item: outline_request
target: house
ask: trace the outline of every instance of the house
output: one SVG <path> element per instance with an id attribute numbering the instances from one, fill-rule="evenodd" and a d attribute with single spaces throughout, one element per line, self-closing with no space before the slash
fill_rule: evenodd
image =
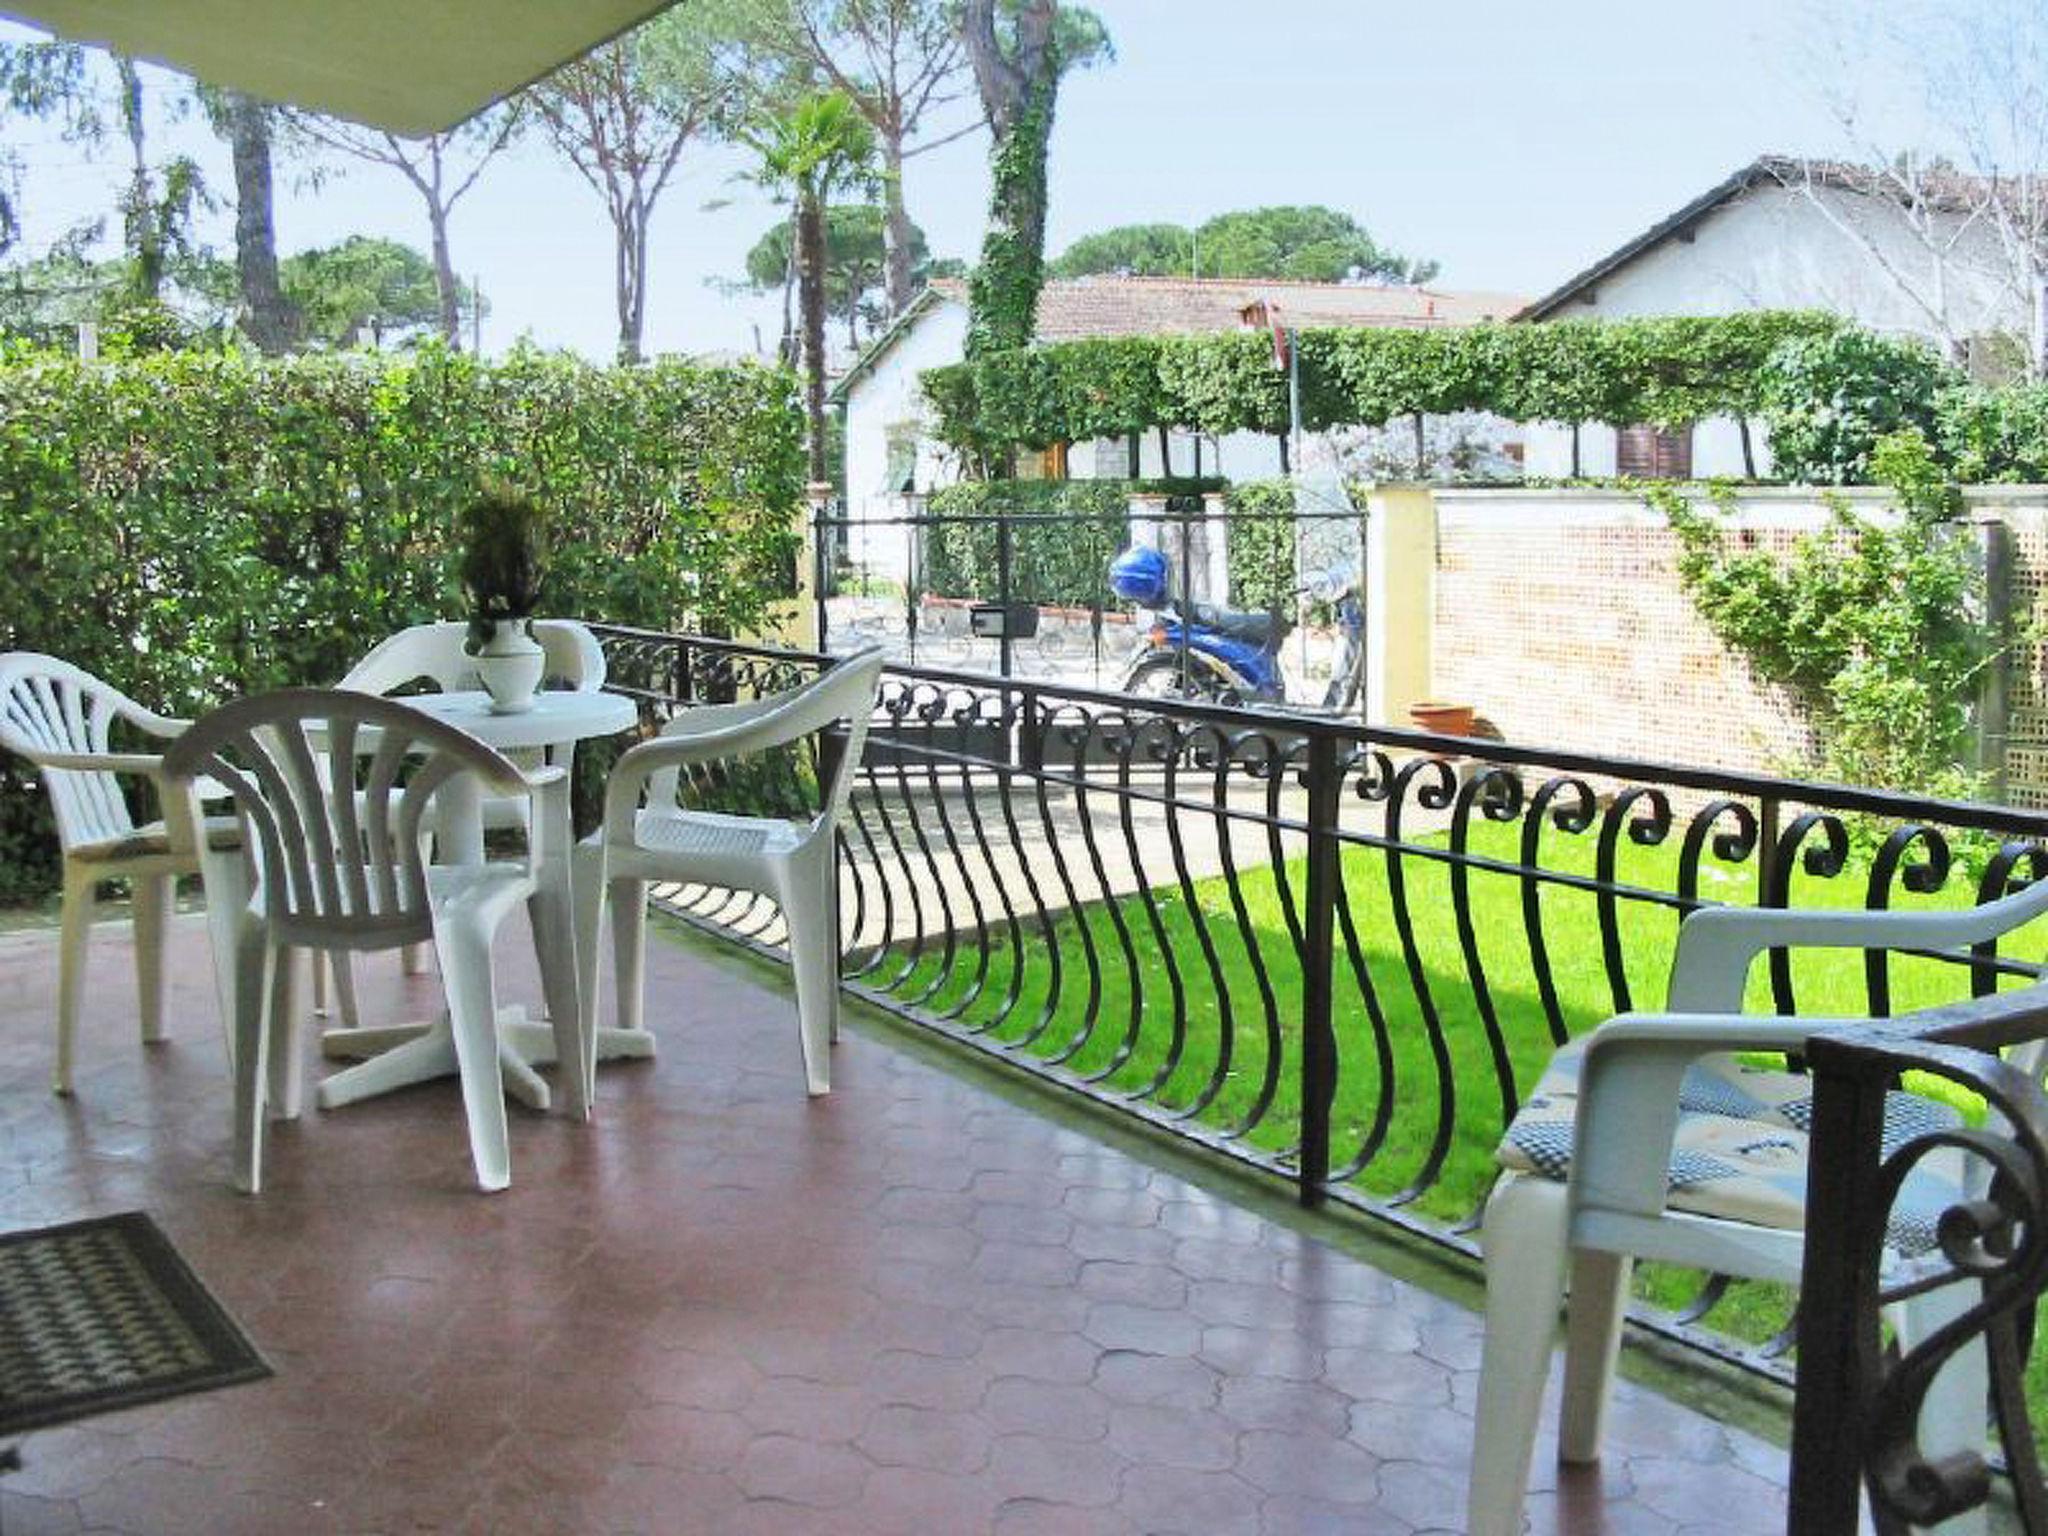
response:
<path id="1" fill-rule="evenodd" d="M 2008 189 L 1937 166 L 1871 167 L 1766 155 L 1750 163 L 1518 313 L 1518 321 L 1725 314 L 1772 309 L 1817 309 L 1836 313 L 1878 333 L 1921 338 L 1955 360 L 1981 366 L 2031 331 L 2031 295 L 2000 234 L 1994 205 Z M 1764 432 L 1724 418 L 1697 423 L 1688 432 L 1661 432 L 1645 427 L 1530 425 L 1524 461 L 1529 475 L 1745 476 L 1769 471 Z"/>
<path id="2" fill-rule="evenodd" d="M 1276 311 L 1283 323 L 1306 327 L 1441 327 L 1508 319 L 1522 303 L 1516 296 L 1425 288 L 1249 279 L 1101 276 L 1047 282 L 1040 297 L 1036 340 L 1047 343 L 1085 339 L 1266 329 Z M 832 399 L 844 410 L 846 433 L 846 505 L 848 518 L 870 525 L 862 559 L 871 566 L 892 564 L 903 541 L 882 530 L 917 506 L 917 498 L 958 478 L 958 467 L 933 434 L 932 412 L 919 384 L 922 372 L 962 359 L 968 318 L 967 284 L 942 278 L 931 283 L 836 383 Z M 1242 481 L 1281 473 L 1280 445 L 1275 437 L 1247 432 L 1215 437 L 1177 430 L 1133 439 L 1062 445 L 1018 465 L 1020 474 L 1082 478 L 1153 478 L 1165 475 L 1219 474 Z"/>

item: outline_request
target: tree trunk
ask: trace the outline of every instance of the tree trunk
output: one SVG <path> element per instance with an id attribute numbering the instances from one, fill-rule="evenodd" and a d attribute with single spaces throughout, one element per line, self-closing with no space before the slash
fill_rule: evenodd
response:
<path id="1" fill-rule="evenodd" d="M 645 210 L 630 206 L 624 208 L 615 223 L 615 305 L 619 328 L 617 347 L 617 362 L 628 367 L 643 362 L 644 304 L 647 253 Z"/>
<path id="2" fill-rule="evenodd" d="M 265 354 L 278 354 L 288 349 L 295 329 L 293 311 L 280 286 L 273 211 L 273 176 L 269 109 L 264 104 L 239 92 L 228 96 L 227 125 L 237 190 L 235 233 L 243 328 L 253 343 Z"/>
<path id="3" fill-rule="evenodd" d="M 885 292 L 889 318 L 893 321 L 906 310 L 913 296 L 912 252 L 913 228 L 907 209 L 902 181 L 903 147 L 901 131 L 889 131 L 882 136 L 884 171 L 883 189 L 884 205 Z"/>
<path id="4" fill-rule="evenodd" d="M 461 350 L 460 289 L 451 258 L 448 233 L 448 215 L 446 207 L 433 199 L 428 201 L 431 236 L 431 253 L 435 273 L 439 306 L 439 327 L 441 335 L 451 350 Z"/>
<path id="5" fill-rule="evenodd" d="M 998 134 L 993 154 L 990 210 L 979 261 L 970 280 L 970 321 L 965 350 L 969 358 L 1025 346 L 1034 338 L 1036 305 L 1044 282 L 1044 246 L 1047 199 L 1046 165 L 1057 82 L 1049 77 L 1030 85 L 1028 102 L 1016 113 L 1007 132 Z"/>
<path id="6" fill-rule="evenodd" d="M 965 0 L 960 13 L 960 27 L 992 133 L 990 210 L 979 261 L 970 281 L 970 318 L 965 350 L 968 359 L 1029 344 L 1034 334 L 1036 305 L 1044 279 L 1043 249 L 1047 199 L 1046 161 L 1058 86 L 1059 58 L 1053 35 L 1057 12 L 1056 0 L 1016 0 L 1009 46 L 997 35 L 994 0 Z"/>
<path id="7" fill-rule="evenodd" d="M 802 348 L 797 326 L 795 303 L 800 263 L 801 223 L 801 204 L 794 200 L 791 206 L 788 251 L 782 295 L 782 332 L 778 355 L 782 364 L 794 371 L 802 366 Z"/>
<path id="8" fill-rule="evenodd" d="M 161 301 L 165 265 L 163 246 L 146 155 L 143 88 L 135 61 L 117 55 L 115 60 L 119 82 L 121 115 L 132 158 L 130 185 L 123 201 L 125 243 L 136 264 L 136 292 L 139 297 L 152 303 Z"/>
<path id="9" fill-rule="evenodd" d="M 826 241 L 825 211 L 821 199 L 812 191 L 799 192 L 797 260 L 804 357 L 806 404 L 809 427 L 809 477 L 813 483 L 824 482 L 828 476 L 825 395 L 826 284 L 825 277 Z"/>

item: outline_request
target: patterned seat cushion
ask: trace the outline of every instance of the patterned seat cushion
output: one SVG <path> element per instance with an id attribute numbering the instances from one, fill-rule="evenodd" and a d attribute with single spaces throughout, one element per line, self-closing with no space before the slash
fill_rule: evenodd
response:
<path id="1" fill-rule="evenodd" d="M 1794 1073 L 1746 1065 L 1731 1055 L 1705 1056 L 1688 1069 L 1681 1087 L 1677 1130 L 1669 1170 L 1669 1204 L 1672 1209 L 1783 1230 L 1802 1230 L 1805 1224 L 1805 1185 L 1813 1107 L 1811 1078 Z M 1504 1168 L 1562 1181 L 1569 1176 L 1584 1041 L 1561 1048 L 1510 1126 L 1495 1155 Z M 1911 1257 L 1933 1249 L 1938 1215 L 1962 1197 L 1952 1169 L 1924 1159 L 1907 1181 L 1891 1214 L 1889 1237 L 1897 1251 Z M 1961 1117 L 1950 1107 L 1913 1094 L 1894 1091 L 1887 1096 L 1883 1142 L 1886 1155 L 1917 1135 L 1960 1125 Z"/>

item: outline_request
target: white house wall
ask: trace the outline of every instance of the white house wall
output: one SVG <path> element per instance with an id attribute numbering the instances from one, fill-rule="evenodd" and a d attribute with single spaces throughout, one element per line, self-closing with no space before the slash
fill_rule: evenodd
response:
<path id="1" fill-rule="evenodd" d="M 849 536 L 852 557 L 878 574 L 898 576 L 907 570 L 908 531 L 889 522 L 909 510 L 889 481 L 889 441 L 894 428 L 915 428 L 922 443 L 914 475 L 916 491 L 924 492 L 957 478 L 932 438 L 932 413 L 918 381 L 922 371 L 959 361 L 964 351 L 967 316 L 964 306 L 942 301 L 920 316 L 848 394 L 845 413 L 847 516 L 864 524 Z"/>
<path id="2" fill-rule="evenodd" d="M 1771 309 L 1819 309 L 1839 314 L 1880 333 L 1940 340 L 1940 330 L 1927 311 L 1885 274 L 1884 265 L 1914 276 L 1922 294 L 1935 290 L 1935 261 L 1893 205 L 1858 194 L 1822 188 L 1826 211 L 1813 206 L 1804 190 L 1763 184 L 1722 205 L 1682 236 L 1665 240 L 1598 281 L 1583 298 L 1548 318 L 1622 319 L 1642 316 L 1719 315 Z M 1965 236 L 1945 262 L 1947 328 L 1956 335 L 2006 330 L 2026 334 L 2027 316 L 2000 274 L 1995 236 L 1987 229 L 1980 238 Z M 1701 423 L 1694 432 L 1693 470 L 1700 477 L 1745 474 L 1739 432 L 1733 419 Z M 1531 475 L 1562 476 L 1571 473 L 1570 428 L 1545 424 L 1530 427 L 1525 459 Z M 1613 432 L 1589 426 L 1581 433 L 1581 474 L 1614 473 Z M 1860 239 L 1832 223 L 1828 214 L 1870 238 L 1884 259 L 1882 265 Z M 1761 426 L 1752 431 L 1760 474 L 1769 473 Z"/>

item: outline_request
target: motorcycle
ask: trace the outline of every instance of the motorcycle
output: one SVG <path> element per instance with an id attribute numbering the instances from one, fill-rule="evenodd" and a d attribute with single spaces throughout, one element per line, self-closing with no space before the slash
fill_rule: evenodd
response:
<path id="1" fill-rule="evenodd" d="M 1171 564 L 1160 550 L 1139 546 L 1124 550 L 1109 566 L 1109 585 L 1117 597 L 1154 611 L 1156 619 L 1122 686 L 1125 692 L 1142 696 L 1187 698 L 1216 703 L 1304 708 L 1290 703 L 1289 679 L 1281 655 L 1294 623 L 1282 613 L 1235 610 L 1198 602 L 1183 603 L 1173 594 Z M 1339 645 L 1330 680 L 1317 707 L 1330 712 L 1348 712 L 1364 703 L 1364 614 L 1354 573 L 1332 569 L 1296 592 L 1333 606 Z"/>

